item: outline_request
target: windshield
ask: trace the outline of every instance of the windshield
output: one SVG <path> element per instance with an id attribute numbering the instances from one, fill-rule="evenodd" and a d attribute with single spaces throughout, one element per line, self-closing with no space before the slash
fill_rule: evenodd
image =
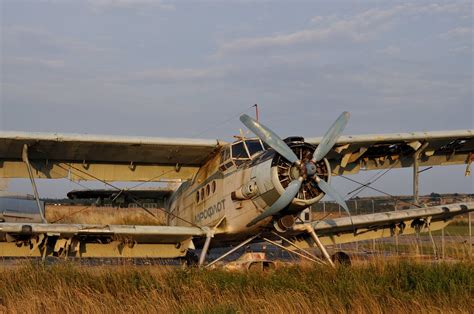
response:
<path id="1" fill-rule="evenodd" d="M 248 159 L 250 158 L 244 144 L 244 142 L 239 142 L 232 145 L 232 158 L 237 159 Z"/>
<path id="2" fill-rule="evenodd" d="M 249 152 L 250 156 L 252 156 L 257 153 L 263 151 L 264 149 L 260 141 L 261 140 L 255 139 L 251 140 L 246 140 L 245 142 Z"/>
<path id="3" fill-rule="evenodd" d="M 262 143 L 257 139 L 251 139 L 247 140 L 243 140 L 233 143 L 231 147 L 232 160 L 234 161 L 237 166 L 241 164 L 246 161 L 250 160 L 252 156 L 264 150 Z"/>

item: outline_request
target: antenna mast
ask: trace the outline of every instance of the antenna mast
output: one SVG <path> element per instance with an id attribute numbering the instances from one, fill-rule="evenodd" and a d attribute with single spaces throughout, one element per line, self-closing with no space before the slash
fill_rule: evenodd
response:
<path id="1" fill-rule="evenodd" d="M 259 121 L 259 113 L 258 104 L 256 104 L 254 105 L 256 112 L 256 120 Z"/>

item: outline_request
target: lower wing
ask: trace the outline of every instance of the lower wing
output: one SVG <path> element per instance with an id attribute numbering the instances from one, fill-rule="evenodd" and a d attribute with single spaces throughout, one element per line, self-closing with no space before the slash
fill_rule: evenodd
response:
<path id="1" fill-rule="evenodd" d="M 352 220 L 348 217 L 329 219 L 313 222 L 312 226 L 324 245 L 332 245 L 374 239 L 389 237 L 399 235 L 414 234 L 420 232 L 433 231 L 441 229 L 448 225 L 454 217 L 474 211 L 474 202 L 469 202 L 465 203 L 460 203 L 413 209 L 370 214 L 364 215 L 352 216 Z M 311 237 L 305 234 L 299 235 L 294 239 L 296 245 L 302 248 L 314 246 Z"/>
<path id="2" fill-rule="evenodd" d="M 19 223 L 1 223 L 0 228 L 0 256 L 29 256 L 33 257 L 58 256 L 83 257 L 122 257 L 145 258 L 172 258 L 184 256 L 189 248 L 194 248 L 192 241 L 193 237 L 206 236 L 205 231 L 196 227 L 166 226 L 103 225 L 65 224 Z"/>

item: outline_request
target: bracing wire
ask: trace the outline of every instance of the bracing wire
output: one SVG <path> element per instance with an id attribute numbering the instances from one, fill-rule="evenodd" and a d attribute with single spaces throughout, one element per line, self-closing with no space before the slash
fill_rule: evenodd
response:
<path id="1" fill-rule="evenodd" d="M 347 195 L 349 195 L 355 192 L 358 192 L 350 197 L 355 197 L 368 187 L 377 181 L 381 178 L 391 170 L 395 168 L 399 162 L 399 160 L 397 160 L 391 167 L 385 170 L 381 170 L 374 175 L 362 185 L 355 189 L 347 193 Z"/>
<path id="2" fill-rule="evenodd" d="M 123 191 L 124 193 L 128 193 L 125 191 L 114 185 L 106 181 L 92 175 L 77 168 L 70 164 L 67 164 L 70 168 L 75 170 L 83 174 L 88 176 L 93 179 L 103 183 L 108 186 L 119 191 Z M 129 194 L 128 195 L 134 203 L 144 210 L 153 217 L 158 220 L 159 220 L 159 218 L 145 207 L 133 196 L 133 195 Z M 201 227 L 197 225 L 192 222 L 185 219 L 165 210 L 160 208 L 158 208 L 158 209 L 166 214 L 170 215 L 184 222 L 196 227 L 201 228 Z M 58 164 L 58 166 L 66 171 L 67 171 L 67 169 Z"/>
<path id="3" fill-rule="evenodd" d="M 381 190 L 368 185 L 360 182 L 356 180 L 346 177 L 348 176 L 341 175 L 341 177 L 352 182 L 360 185 L 364 187 L 368 188 L 385 195 L 390 197 L 395 200 L 403 202 L 419 208 L 423 207 L 417 204 L 400 199 L 393 195 L 388 193 Z"/>
<path id="4" fill-rule="evenodd" d="M 149 179 L 127 189 L 122 189 L 106 181 L 92 175 L 75 167 L 71 164 L 67 164 L 69 169 L 65 168 L 58 163 L 57 166 L 69 173 L 72 169 L 100 182 L 104 183 L 105 185 L 122 192 L 126 194 L 127 192 L 132 190 L 147 183 L 154 181 L 159 178 L 174 171 L 175 170 L 169 170 L 162 173 L 150 179 Z M 207 132 L 232 120 L 248 111 L 250 109 L 254 108 L 255 104 L 242 111 L 233 115 L 227 119 L 215 125 L 208 128 L 201 132 L 196 134 L 196 137 L 206 133 Z M 149 214 L 156 219 L 158 219 L 155 214 L 154 214 L 145 207 L 132 195 L 128 193 L 128 195 L 133 202 Z M 161 208 L 157 208 L 165 213 L 165 214 L 170 215 L 184 222 L 196 227 L 202 228 L 192 222 L 187 220 Z M 91 189 L 73 180 L 69 179 L 72 182 L 85 189 L 90 190 Z M 67 216 L 71 216 L 83 211 L 91 207 L 92 206 L 88 206 Z M 84 180 L 88 180 L 83 176 L 81 176 L 76 173 L 75 174 L 78 178 Z M 65 219 L 67 215 L 56 220 L 55 222 Z M 198 161 L 200 158 L 195 160 Z"/>
<path id="5" fill-rule="evenodd" d="M 211 130 L 217 127 L 221 126 L 245 113 L 251 109 L 255 107 L 255 105 L 253 105 L 240 112 L 231 116 L 227 119 L 210 127 L 199 133 L 195 134 L 196 137 L 206 133 Z"/>

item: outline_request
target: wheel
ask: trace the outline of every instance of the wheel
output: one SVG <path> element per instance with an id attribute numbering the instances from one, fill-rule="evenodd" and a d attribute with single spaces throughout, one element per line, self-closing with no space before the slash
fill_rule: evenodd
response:
<path id="1" fill-rule="evenodd" d="M 189 267 L 193 267 L 198 265 L 199 259 L 197 255 L 193 252 L 189 250 L 185 253 L 187 254 L 183 257 L 185 266 Z"/>
<path id="2" fill-rule="evenodd" d="M 263 269 L 263 264 L 260 262 L 253 262 L 248 265 L 247 270 L 251 272 L 262 271 Z"/>
<path id="3" fill-rule="evenodd" d="M 345 266 L 351 266 L 351 259 L 349 255 L 344 252 L 343 252 L 339 251 L 341 252 L 337 252 L 331 256 L 332 261 L 336 264 L 342 265 Z"/>
<path id="4" fill-rule="evenodd" d="M 275 264 L 271 261 L 254 261 L 256 262 L 252 262 L 247 266 L 247 270 L 250 271 L 270 271 L 275 269 Z"/>

